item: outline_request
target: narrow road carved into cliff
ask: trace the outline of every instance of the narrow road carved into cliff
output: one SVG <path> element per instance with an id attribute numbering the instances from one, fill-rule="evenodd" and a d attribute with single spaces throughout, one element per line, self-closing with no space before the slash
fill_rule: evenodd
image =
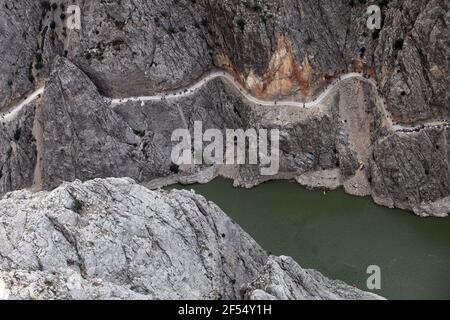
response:
<path id="1" fill-rule="evenodd" d="M 344 81 L 352 79 L 356 79 L 369 84 L 378 91 L 376 82 L 360 73 L 353 72 L 342 75 L 331 83 L 314 101 L 304 102 L 289 100 L 262 100 L 252 95 L 238 82 L 234 76 L 225 71 L 216 71 L 206 75 L 193 85 L 182 90 L 149 96 L 141 96 L 109 99 L 112 106 L 129 102 L 134 102 L 161 101 L 178 99 L 194 95 L 200 89 L 211 81 L 219 78 L 224 80 L 237 89 L 244 98 L 255 105 L 272 107 L 285 106 L 311 109 L 320 106 L 328 95 L 335 91 L 338 86 Z M 428 122 L 415 126 L 402 125 L 392 123 L 392 118 L 386 108 L 383 99 L 378 96 L 380 103 L 381 101 L 382 110 L 391 129 L 396 132 L 413 132 L 428 127 L 436 127 L 444 125 L 450 125 L 449 120 Z M 44 85 L 35 91 L 19 104 L 13 107 L 8 113 L 0 114 L 0 121 L 10 121 L 15 118 L 18 113 L 23 107 L 38 98 L 44 91 Z"/>

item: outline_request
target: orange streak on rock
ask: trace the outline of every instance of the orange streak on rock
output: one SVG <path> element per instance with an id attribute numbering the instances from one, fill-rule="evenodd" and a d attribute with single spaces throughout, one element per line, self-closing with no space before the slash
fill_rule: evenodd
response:
<path id="1" fill-rule="evenodd" d="M 226 54 L 219 54 L 216 60 L 219 66 L 225 69 L 236 77 L 243 86 L 254 95 L 260 97 L 270 99 L 276 99 L 285 96 L 291 96 L 301 94 L 303 98 L 309 96 L 313 75 L 313 70 L 309 62 L 308 57 L 305 56 L 302 66 L 298 63 L 293 52 L 293 44 L 284 36 L 279 36 L 277 43 L 277 47 L 270 61 L 267 69 L 263 76 L 259 76 L 252 70 L 245 76 L 241 74 Z"/>

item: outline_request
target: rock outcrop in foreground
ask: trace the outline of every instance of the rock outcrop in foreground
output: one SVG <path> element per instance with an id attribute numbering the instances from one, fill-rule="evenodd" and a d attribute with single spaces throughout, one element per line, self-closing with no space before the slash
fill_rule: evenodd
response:
<path id="1" fill-rule="evenodd" d="M 284 257 L 269 257 L 260 246 L 214 204 L 193 193 L 185 191 L 151 191 L 137 184 L 131 179 L 99 179 L 83 183 L 79 181 L 64 184 L 51 192 L 32 193 L 27 191 L 10 192 L 0 200 L 0 299 L 241 299 L 380 299 L 381 297 L 358 290 L 339 281 L 330 281 L 316 271 L 301 269 L 292 259 Z"/>

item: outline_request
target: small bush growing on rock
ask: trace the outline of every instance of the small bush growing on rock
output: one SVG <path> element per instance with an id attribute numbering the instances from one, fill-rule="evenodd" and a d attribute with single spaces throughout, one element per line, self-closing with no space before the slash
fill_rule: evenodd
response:
<path id="1" fill-rule="evenodd" d="M 173 163 L 170 166 L 170 171 L 173 173 L 178 174 L 179 172 L 179 166 L 177 164 Z"/>
<path id="2" fill-rule="evenodd" d="M 121 49 L 121 45 L 125 42 L 121 39 L 115 39 L 114 41 L 113 39 L 112 45 L 115 50 L 119 50 Z"/>
<path id="3" fill-rule="evenodd" d="M 133 129 L 133 133 L 138 136 L 140 137 L 144 137 L 145 135 L 145 130 Z"/>
<path id="4" fill-rule="evenodd" d="M 404 40 L 401 38 L 397 39 L 394 43 L 394 49 L 398 50 L 402 50 L 404 45 Z"/>
<path id="5" fill-rule="evenodd" d="M 74 202 L 73 203 L 73 210 L 77 212 L 80 212 L 81 211 L 83 207 L 83 203 L 79 200 L 77 198 L 73 197 Z"/>
<path id="6" fill-rule="evenodd" d="M 70 196 L 73 200 L 72 206 L 72 210 L 78 213 L 83 209 L 84 204 L 75 196 L 69 191 L 67 191 Z"/>
<path id="7" fill-rule="evenodd" d="M 243 32 L 245 27 L 246 22 L 245 21 L 242 17 L 238 17 L 236 20 L 236 22 L 241 31 Z"/>

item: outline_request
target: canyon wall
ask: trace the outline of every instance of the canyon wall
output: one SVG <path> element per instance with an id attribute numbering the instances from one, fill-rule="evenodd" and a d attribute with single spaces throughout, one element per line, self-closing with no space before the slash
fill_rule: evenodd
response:
<path id="1" fill-rule="evenodd" d="M 304 270 L 290 259 L 285 264 L 286 257 L 269 257 L 259 245 L 215 205 L 202 197 L 187 191 L 153 192 L 139 185 L 130 179 L 97 179 L 92 181 L 67 183 L 50 192 L 31 193 L 27 191 L 17 191 L 0 200 L 0 299 L 242 299 L 259 299 L 263 293 L 273 299 L 383 299 L 375 294 L 362 291 L 338 281 L 333 281 L 312 270 Z M 268 268 L 273 268 L 274 263 L 278 263 L 278 271 L 270 273 L 272 277 L 285 279 L 286 285 L 277 283 L 267 277 Z M 282 295 L 283 291 L 293 291 L 292 295 Z M 267 285 L 261 288 L 262 281 L 266 281 Z"/>
<path id="2" fill-rule="evenodd" d="M 409 125 L 449 119 L 448 92 L 449 82 L 446 55 L 448 51 L 448 3 L 444 1 L 368 1 L 365 5 L 360 2 L 312 1 L 137 1 L 115 2 L 86 0 L 74 2 L 81 7 L 81 30 L 71 30 L 66 26 L 70 13 L 62 15 L 71 3 L 64 1 L 42 2 L 24 1 L 19 4 L 8 4 L 2 0 L 1 48 L 0 111 L 6 112 L 29 91 L 46 83 L 42 97 L 26 107 L 11 121 L 0 120 L 0 193 L 28 187 L 35 190 L 56 188 L 62 181 L 85 180 L 101 177 L 129 177 L 154 187 L 173 182 L 205 182 L 219 175 L 233 178 L 236 185 L 251 187 L 270 179 L 295 179 L 306 186 L 332 188 L 342 186 L 351 194 L 372 196 L 378 204 L 412 210 L 419 215 L 446 216 L 450 209 L 450 188 L 448 142 L 448 126 L 427 126 L 412 132 L 394 131 L 381 107 L 380 99 L 386 99 L 386 108 L 394 124 Z M 185 168 L 175 175 L 170 169 L 171 132 L 178 128 L 192 128 L 196 120 L 204 121 L 204 128 L 276 128 L 282 131 L 279 175 L 271 177 L 260 176 L 258 166 L 214 167 L 201 166 Z M 285 107 L 260 107 L 248 102 L 226 82 L 218 80 L 209 83 L 193 96 L 170 101 L 146 102 L 130 102 L 114 106 L 104 97 L 123 97 L 157 93 L 188 86 L 217 67 L 229 71 L 252 94 L 263 99 L 289 98 L 300 101 L 313 99 L 341 74 L 352 71 L 368 73 L 377 83 L 379 92 L 369 85 L 355 79 L 347 81 L 334 90 L 316 110 Z M 366 26 L 366 7 L 373 2 L 382 6 L 383 22 L 381 31 L 371 31 Z M 19 39 L 21 32 L 28 34 L 25 40 Z M 21 17 L 26 17 L 25 23 L 18 24 Z"/>

